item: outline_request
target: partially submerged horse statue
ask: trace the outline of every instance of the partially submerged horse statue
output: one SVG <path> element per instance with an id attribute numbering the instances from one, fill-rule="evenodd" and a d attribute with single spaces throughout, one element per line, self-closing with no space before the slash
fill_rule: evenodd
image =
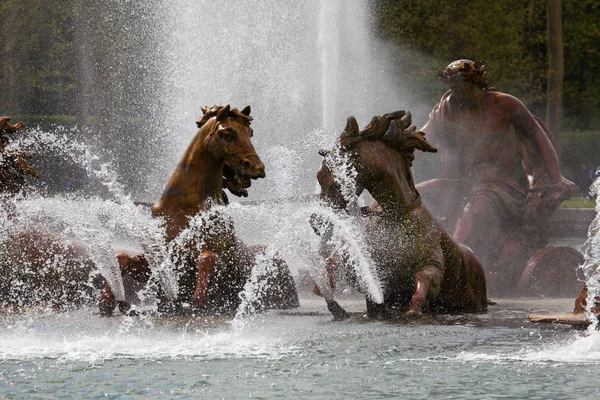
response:
<path id="1" fill-rule="evenodd" d="M 225 204 L 227 200 L 223 193 L 224 186 L 236 195 L 244 195 L 252 180 L 265 177 L 264 165 L 257 154 L 251 141 L 253 133 L 249 106 L 241 110 L 227 106 L 202 107 L 203 116 L 196 121 L 199 130 L 185 152 L 170 179 L 162 196 L 152 207 L 152 216 L 163 217 L 167 243 L 172 243 L 189 225 L 190 218 L 209 211 L 213 206 Z M 182 313 L 185 305 L 190 305 L 193 311 L 220 314 L 229 314 L 235 311 L 240 303 L 239 295 L 250 276 L 258 255 L 265 250 L 261 246 L 249 248 L 237 238 L 232 222 L 213 214 L 194 243 L 188 244 L 175 255 L 178 260 L 178 291 L 175 302 L 167 299 L 164 293 L 159 293 L 159 309 L 166 312 Z M 276 257 L 271 261 L 277 276 L 269 277 L 265 308 L 290 308 L 299 306 L 296 289 L 288 267 L 283 260 Z M 124 253 L 117 256 L 123 276 L 139 284 L 145 284 L 152 274 L 143 256 L 130 257 Z M 107 284 L 100 300 L 100 310 L 102 315 L 111 315 L 117 303 L 111 288 Z M 125 311 L 130 305 L 118 304 Z"/>
<path id="2" fill-rule="evenodd" d="M 456 243 L 423 205 L 414 184 L 411 169 L 415 149 L 427 152 L 437 151 L 411 123 L 410 113 L 399 111 L 373 118 L 369 125 L 361 131 L 355 118 L 349 116 L 346 127 L 339 137 L 338 150 L 324 153 L 325 159 L 317 175 L 321 190 L 320 198 L 338 210 L 348 210 L 352 205 L 344 195 L 341 185 L 334 175 L 330 166 L 334 157 L 347 157 L 347 161 L 355 171 L 356 196 L 366 189 L 372 195 L 376 202 L 364 212 L 363 220 L 369 248 L 382 284 L 384 304 L 377 304 L 367 296 L 367 313 L 372 318 L 388 318 L 392 309 L 408 310 L 408 315 L 418 315 L 424 312 L 449 313 L 465 313 L 486 311 L 488 304 L 484 271 L 474 253 L 466 247 Z M 346 318 L 346 312 L 331 298 L 326 299 L 330 310 L 336 319 Z M 349 268 L 344 266 L 344 254 L 333 254 L 327 264 L 343 268 L 347 274 L 353 275 Z M 356 277 L 351 277 L 349 281 L 356 281 Z"/>
<path id="3" fill-rule="evenodd" d="M 86 248 L 80 243 L 65 238 L 38 225 L 25 226 L 20 225 L 10 226 L 16 229 L 4 231 L 0 240 L 0 310 L 12 312 L 40 307 L 44 308 L 65 309 L 81 306 L 94 298 L 94 291 L 102 287 L 102 278 L 94 272 L 94 266 L 88 256 Z M 38 171 L 27 163 L 34 154 L 9 145 L 17 132 L 26 125 L 21 122 L 14 125 L 9 123 L 11 117 L 0 117 L 0 200 L 1 214 L 5 223 L 10 222 L 13 217 L 13 195 L 33 190 L 28 181 L 29 176 L 38 177 Z"/>
<path id="4" fill-rule="evenodd" d="M 44 309 L 67 310 L 91 304 L 104 284 L 104 279 L 100 276 L 88 254 L 86 246 L 76 241 L 69 240 L 51 231 L 36 226 L 35 229 L 27 229 L 12 233 L 1 245 L 0 262 L 0 310 L 11 312 L 40 308 Z"/>

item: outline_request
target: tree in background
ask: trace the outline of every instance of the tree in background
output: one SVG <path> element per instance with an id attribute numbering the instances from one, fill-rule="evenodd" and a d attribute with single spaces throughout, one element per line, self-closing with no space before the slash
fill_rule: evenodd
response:
<path id="1" fill-rule="evenodd" d="M 565 62 L 564 91 L 563 95 L 564 117 L 564 129 L 580 130 L 600 130 L 600 3 L 595 0 L 564 0 L 563 5 L 563 31 Z"/>
<path id="2" fill-rule="evenodd" d="M 516 95 L 536 114 L 545 116 L 548 85 L 548 58 L 547 3 L 534 0 L 491 2 L 484 0 L 472 0 L 468 2 L 459 2 L 448 0 L 373 0 L 375 30 L 379 37 L 403 47 L 431 56 L 433 60 L 421 65 L 418 71 L 409 70 L 412 79 L 422 82 L 435 80 L 436 73 L 452 61 L 461 58 L 485 61 L 489 69 L 489 81 L 500 90 Z M 600 70 L 600 5 L 594 0 L 564 0 L 562 6 L 565 67 L 563 102 L 564 117 L 563 128 L 567 130 L 577 129 L 600 130 L 600 86 L 598 82 Z M 434 92 L 423 93 L 423 98 L 439 99 L 442 90 L 439 84 Z M 406 51 L 401 57 L 406 58 L 414 57 L 415 53 Z M 421 87 L 431 90 L 432 86 L 424 82 Z"/>
<path id="3" fill-rule="evenodd" d="M 563 38 L 562 31 L 562 4 L 561 0 L 547 0 L 548 47 L 549 60 L 548 79 L 546 120 L 547 124 L 553 132 L 559 146 L 556 150 L 560 153 L 560 139 L 562 127 L 562 96 L 563 90 L 564 68 Z"/>
<path id="4" fill-rule="evenodd" d="M 44 0 L 3 0 L 0 5 L 0 85 L 2 92 L 0 99 L 0 108 L 2 112 L 14 115 L 21 114 L 38 114 L 53 115 L 71 112 L 75 104 L 75 85 L 77 70 L 76 59 L 74 55 L 72 14 L 70 1 L 49 2 Z"/>

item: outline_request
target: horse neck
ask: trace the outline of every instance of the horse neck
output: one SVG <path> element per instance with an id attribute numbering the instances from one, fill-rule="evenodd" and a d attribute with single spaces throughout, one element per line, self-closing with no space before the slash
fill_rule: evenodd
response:
<path id="1" fill-rule="evenodd" d="M 215 160 L 207 151 L 205 137 L 209 135 L 214 125 L 207 123 L 198 132 L 186 150 L 179 163 L 171 176 L 161 197 L 153 207 L 153 214 L 167 217 L 167 225 L 177 225 L 176 230 L 182 229 L 187 223 L 187 219 L 198 212 L 209 208 L 214 203 L 221 204 L 222 181 L 224 160 Z"/>
<path id="2" fill-rule="evenodd" d="M 410 209 L 420 197 L 415 187 L 409 162 L 406 158 L 407 155 L 403 154 L 380 142 L 376 149 L 377 161 L 363 169 L 363 174 L 364 178 L 359 177 L 364 183 L 364 187 L 368 190 L 384 211 L 392 212 L 405 211 Z"/>

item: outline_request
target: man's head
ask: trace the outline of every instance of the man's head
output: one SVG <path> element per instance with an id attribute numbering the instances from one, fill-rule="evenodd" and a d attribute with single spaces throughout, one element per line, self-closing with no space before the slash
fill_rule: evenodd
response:
<path id="1" fill-rule="evenodd" d="M 447 66 L 445 70 L 438 75 L 438 79 L 447 84 L 451 89 L 458 85 L 463 85 L 466 83 L 470 83 L 484 90 L 488 90 L 487 74 L 485 65 L 481 62 L 475 62 L 465 59 L 461 59 L 453 62 Z"/>

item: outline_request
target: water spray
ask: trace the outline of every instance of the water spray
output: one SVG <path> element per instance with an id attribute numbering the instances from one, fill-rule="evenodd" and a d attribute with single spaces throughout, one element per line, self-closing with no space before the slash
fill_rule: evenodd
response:
<path id="1" fill-rule="evenodd" d="M 591 324 L 589 328 L 590 332 L 598 330 L 598 318 L 592 310 L 596 304 L 596 299 L 600 297 L 600 200 L 600 178 L 597 178 L 590 188 L 590 194 L 596 197 L 596 216 L 594 220 L 591 224 L 588 231 L 588 239 L 584 246 L 584 263 L 580 268 L 582 269 L 586 278 L 586 284 L 588 288 L 586 311 L 587 316 Z"/>

